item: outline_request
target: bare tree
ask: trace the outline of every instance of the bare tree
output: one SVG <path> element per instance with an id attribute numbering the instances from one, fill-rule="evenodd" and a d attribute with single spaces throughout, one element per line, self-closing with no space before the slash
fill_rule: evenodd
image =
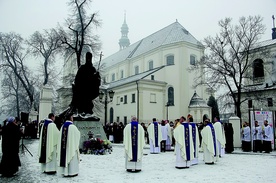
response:
<path id="1" fill-rule="evenodd" d="M 32 82 L 31 78 L 30 73 L 28 69 L 25 64 L 25 59 L 28 54 L 28 52 L 24 49 L 23 44 L 22 46 L 24 40 L 23 39 L 19 34 L 13 33 L 0 33 L 0 64 L 1 62 L 0 68 L 3 69 L 7 69 L 14 74 L 14 77 L 19 80 L 20 84 L 23 88 L 27 94 L 29 101 L 29 109 L 30 109 L 34 101 L 34 82 Z"/>
<path id="2" fill-rule="evenodd" d="M 228 102 L 224 105 L 231 105 L 235 107 L 235 112 L 238 117 L 241 117 L 241 103 L 243 102 L 241 96 L 244 85 L 244 79 L 250 79 L 251 75 L 248 74 L 248 70 L 252 67 L 252 63 L 257 53 L 262 55 L 262 57 L 269 54 L 257 46 L 262 34 L 264 35 L 265 27 L 262 23 L 263 19 L 259 16 L 250 16 L 246 18 L 241 16 L 237 25 L 232 25 L 231 18 L 226 18 L 218 22 L 221 29 L 220 33 L 213 37 L 208 37 L 203 40 L 207 49 L 204 56 L 197 64 L 203 67 L 203 74 L 205 78 L 204 80 L 198 79 L 195 85 L 206 85 L 214 89 L 222 87 L 226 88 L 226 93 L 231 99 L 230 103 Z M 191 70 L 196 69 L 200 67 L 193 67 Z"/>
<path id="3" fill-rule="evenodd" d="M 29 111 L 30 109 L 30 102 L 26 93 L 19 80 L 14 74 L 10 68 L 3 70 L 4 76 L 1 87 L 3 89 L 1 90 L 3 97 L 2 110 L 0 110 L 4 113 L 9 114 L 16 116 L 20 116 L 20 112 L 23 111 Z"/>
<path id="4" fill-rule="evenodd" d="M 101 46 L 98 35 L 93 34 L 92 23 L 96 28 L 101 26 L 101 21 L 97 17 L 98 13 L 94 13 L 91 15 L 87 15 L 87 9 L 92 1 L 90 0 L 70 0 L 68 4 L 72 11 L 72 16 L 66 20 L 66 24 L 69 29 L 65 31 L 60 25 L 58 29 L 60 37 L 62 43 L 65 47 L 65 51 L 64 53 L 66 58 L 71 58 L 74 54 L 77 62 L 77 67 L 79 68 L 81 64 L 81 59 L 84 52 L 91 51 L 95 55 L 97 55 L 99 50 Z"/>
<path id="5" fill-rule="evenodd" d="M 43 34 L 38 31 L 31 35 L 30 39 L 27 42 L 31 49 L 32 54 L 36 57 L 41 56 L 44 58 L 43 66 L 43 70 L 44 80 L 43 85 L 47 85 L 49 78 L 49 76 L 55 76 L 49 72 L 51 71 L 50 67 L 55 61 L 55 57 L 61 47 L 61 43 L 59 39 L 59 37 L 55 29 L 51 29 L 50 31 L 46 30 L 44 30 Z"/>

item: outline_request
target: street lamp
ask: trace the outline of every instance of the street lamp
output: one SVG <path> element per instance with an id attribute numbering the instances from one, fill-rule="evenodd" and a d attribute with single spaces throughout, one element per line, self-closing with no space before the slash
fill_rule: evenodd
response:
<path id="1" fill-rule="evenodd" d="M 107 104 L 113 101 L 114 93 L 116 93 L 112 90 L 107 91 L 107 89 L 103 89 L 105 90 L 101 90 L 99 94 L 99 98 L 100 102 L 104 104 L 105 112 L 105 122 L 104 122 L 106 126 L 107 118 Z M 108 100 L 108 95 L 109 97 L 110 100 Z M 104 102 L 103 100 L 104 97 Z"/>
<path id="2" fill-rule="evenodd" d="M 165 105 L 167 108 L 167 120 L 170 120 L 168 119 L 169 115 L 169 110 L 168 110 L 170 105 L 171 106 L 172 106 L 170 102 L 166 102 L 168 103 Z"/>

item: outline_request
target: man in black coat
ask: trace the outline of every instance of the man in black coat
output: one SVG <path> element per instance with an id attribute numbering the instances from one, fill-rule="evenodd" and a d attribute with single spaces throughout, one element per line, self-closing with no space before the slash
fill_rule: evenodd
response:
<path id="1" fill-rule="evenodd" d="M 19 157 L 19 144 L 21 137 L 21 133 L 20 129 L 18 125 L 19 121 L 18 121 L 13 117 L 9 117 L 7 125 L 3 127 L 2 136 L 2 158 L 0 168 L 0 172 L 3 176 L 10 177 L 14 175 L 18 170 L 18 167 L 22 165 L 21 164 Z"/>

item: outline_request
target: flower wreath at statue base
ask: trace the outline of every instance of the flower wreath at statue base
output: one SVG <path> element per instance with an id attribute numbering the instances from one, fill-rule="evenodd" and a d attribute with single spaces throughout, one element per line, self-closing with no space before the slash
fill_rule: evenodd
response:
<path id="1" fill-rule="evenodd" d="M 108 140 L 103 140 L 99 138 L 91 138 L 86 141 L 84 141 L 83 146 L 82 154 L 91 154 L 100 155 L 111 154 L 112 150 L 111 142 Z"/>

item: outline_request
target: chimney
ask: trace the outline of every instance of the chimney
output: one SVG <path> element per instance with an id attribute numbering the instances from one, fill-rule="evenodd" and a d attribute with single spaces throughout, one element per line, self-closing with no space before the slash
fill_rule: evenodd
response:
<path id="1" fill-rule="evenodd" d="M 276 39 L 276 28 L 272 28 L 272 39 Z"/>
<path id="2" fill-rule="evenodd" d="M 272 35 L 272 39 L 276 39 L 276 32 L 275 21 L 274 23 L 275 18 L 273 14 L 272 16 L 273 22 Z"/>

